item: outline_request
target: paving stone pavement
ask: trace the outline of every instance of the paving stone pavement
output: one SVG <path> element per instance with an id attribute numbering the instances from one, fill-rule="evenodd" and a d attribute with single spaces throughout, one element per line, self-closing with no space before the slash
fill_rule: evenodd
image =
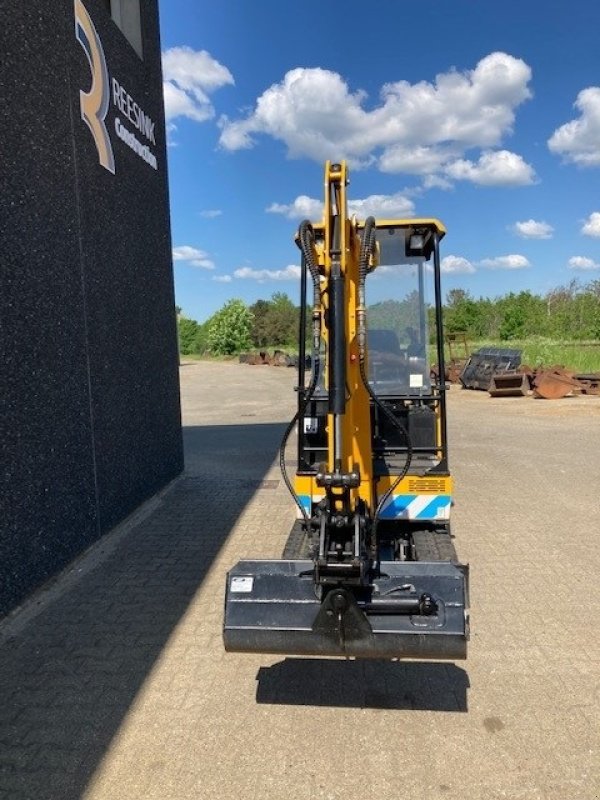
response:
<path id="1" fill-rule="evenodd" d="M 295 511 L 275 465 L 276 449 L 294 404 L 292 370 L 201 362 L 181 368 L 187 471 L 144 520 L 125 533 L 76 578 L 77 570 L 0 627 L 0 799 L 5 800 L 141 800 L 354 798 L 596 800 L 600 797 L 600 640 L 598 578 L 600 571 L 600 398 L 573 398 L 554 402 L 507 398 L 492 400 L 485 393 L 451 391 L 449 399 L 451 462 L 457 485 L 453 527 L 460 557 L 471 564 L 472 636 L 468 661 L 455 664 L 339 661 L 225 654 L 220 640 L 225 571 L 241 557 L 279 557 Z"/>

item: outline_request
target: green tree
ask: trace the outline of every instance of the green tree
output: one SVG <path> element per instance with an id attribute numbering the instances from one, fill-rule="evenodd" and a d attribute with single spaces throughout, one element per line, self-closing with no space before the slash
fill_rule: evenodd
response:
<path id="1" fill-rule="evenodd" d="M 460 288 L 454 288 L 448 291 L 446 299 L 446 306 L 450 309 L 455 308 L 466 300 L 471 299 L 471 295 L 467 290 Z"/>
<path id="2" fill-rule="evenodd" d="M 240 299 L 230 299 L 208 322 L 207 340 L 209 348 L 212 353 L 219 355 L 231 355 L 251 347 L 252 314 L 244 302 Z"/>
<path id="3" fill-rule="evenodd" d="M 545 300 L 546 308 L 545 330 L 548 336 L 558 339 L 564 338 L 569 339 L 575 335 L 573 313 L 575 296 L 580 288 L 577 280 L 573 280 L 566 286 L 560 286 L 547 293 Z"/>
<path id="4" fill-rule="evenodd" d="M 198 325 L 197 333 L 194 342 L 194 353 L 203 354 L 209 350 L 208 333 L 208 322 Z"/>
<path id="5" fill-rule="evenodd" d="M 468 291 L 461 289 L 453 289 L 448 292 L 445 319 L 445 327 L 448 332 L 453 332 L 462 331 L 466 332 L 472 337 L 477 337 L 484 334 L 483 328 L 484 328 L 481 311 L 482 311 L 482 300 L 475 301 Z"/>
<path id="6" fill-rule="evenodd" d="M 250 308 L 253 318 L 252 323 L 251 336 L 253 345 L 258 348 L 266 347 L 269 343 L 268 319 L 271 305 L 268 300 L 258 299 Z"/>
<path id="7" fill-rule="evenodd" d="M 507 307 L 499 332 L 499 336 L 501 340 L 505 340 L 518 339 L 524 337 L 525 323 L 524 309 L 517 304 L 512 304 Z"/>
<path id="8" fill-rule="evenodd" d="M 496 302 L 502 313 L 502 321 L 499 331 L 499 336 L 501 340 L 521 339 L 533 335 L 541 335 L 544 331 L 544 303 L 542 298 L 527 291 L 522 291 L 517 294 L 511 292 Z"/>
<path id="9" fill-rule="evenodd" d="M 285 293 L 274 293 L 269 301 L 259 299 L 250 309 L 253 316 L 252 332 L 252 339 L 254 346 L 258 347 L 292 345 L 296 343 L 298 334 L 299 310 Z"/>
<path id="10" fill-rule="evenodd" d="M 398 320 L 403 316 L 403 307 L 401 301 L 388 299 L 390 300 L 380 301 L 373 304 L 368 307 L 367 312 L 368 325 L 370 329 L 389 330 L 395 330 L 398 325 Z"/>
<path id="11" fill-rule="evenodd" d="M 182 316 L 180 316 L 178 320 L 179 348 L 182 355 L 188 355 L 196 352 L 196 340 L 199 330 L 199 326 L 197 322 Z"/>
<path id="12" fill-rule="evenodd" d="M 270 303 L 267 319 L 267 328 L 269 343 L 276 346 L 293 344 L 297 341 L 298 331 L 299 310 L 293 303 L 286 293 L 273 293 Z"/>

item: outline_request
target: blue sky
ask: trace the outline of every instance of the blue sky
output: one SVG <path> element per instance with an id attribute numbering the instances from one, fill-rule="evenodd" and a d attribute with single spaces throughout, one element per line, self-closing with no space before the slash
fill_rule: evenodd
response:
<path id="1" fill-rule="evenodd" d="M 247 0 L 200 3 L 196 0 L 162 0 L 160 5 L 166 107 L 169 131 L 169 166 L 176 300 L 187 315 L 202 322 L 232 296 L 250 303 L 282 290 L 297 300 L 299 256 L 292 237 L 302 217 L 320 218 L 324 160 L 347 158 L 351 166 L 350 197 L 356 201 L 357 216 L 435 216 L 449 229 L 443 244 L 443 289 L 462 287 L 476 295 L 493 296 L 526 288 L 541 293 L 576 278 L 584 282 L 600 278 L 600 87 L 600 6 L 592 0 L 540 2 L 443 0 L 354 2 Z"/>

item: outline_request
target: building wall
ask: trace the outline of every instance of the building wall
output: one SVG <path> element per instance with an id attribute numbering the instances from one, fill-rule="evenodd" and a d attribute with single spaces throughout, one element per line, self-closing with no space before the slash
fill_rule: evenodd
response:
<path id="1" fill-rule="evenodd" d="M 0 160 L 3 176 L 0 209 L 2 245 L 0 271 L 0 616 L 175 477 L 183 468 L 177 368 L 178 364 L 168 208 L 167 171 L 157 1 L 142 0 L 142 60 L 112 20 L 105 0 L 5 0 L 0 43 L 3 66 L 0 75 Z M 92 20 L 105 55 L 109 79 L 109 104 L 104 123 L 114 155 L 114 173 L 100 163 L 100 151 L 81 110 L 80 91 L 89 92 L 93 73 L 76 31 L 75 14 L 82 16 L 80 1 Z M 116 117 L 155 156 L 157 170 L 115 134 Z M 135 118 L 134 101 L 154 123 L 152 143 L 123 113 Z M 117 93 L 120 109 L 113 101 L 113 77 L 132 99 Z M 96 85 L 102 87 L 102 76 L 96 68 Z"/>

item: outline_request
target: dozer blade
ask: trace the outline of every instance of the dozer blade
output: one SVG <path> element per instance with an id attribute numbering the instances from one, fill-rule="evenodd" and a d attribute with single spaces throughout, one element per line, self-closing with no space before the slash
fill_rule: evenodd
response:
<path id="1" fill-rule="evenodd" d="M 353 593 L 346 588 L 333 589 L 322 603 L 316 596 L 312 560 L 273 560 L 269 561 L 240 561 L 228 574 L 225 603 L 224 642 L 226 651 L 294 655 L 457 660 L 466 658 L 466 645 L 468 638 L 468 567 L 450 562 L 383 562 L 380 566 L 380 576 L 374 579 L 367 599 L 357 601 Z"/>

